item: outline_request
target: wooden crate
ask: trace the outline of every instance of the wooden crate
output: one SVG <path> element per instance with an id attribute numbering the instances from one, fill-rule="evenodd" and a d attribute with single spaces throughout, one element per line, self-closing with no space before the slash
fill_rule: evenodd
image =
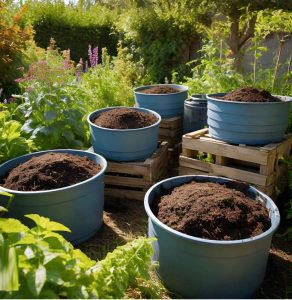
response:
<path id="1" fill-rule="evenodd" d="M 174 147 L 176 144 L 181 142 L 182 138 L 182 117 L 173 117 L 169 118 L 162 118 L 160 125 L 159 134 L 159 140 L 162 141 L 167 141 L 169 145 L 169 147 Z"/>
<path id="2" fill-rule="evenodd" d="M 118 198 L 126 198 L 139 200 L 143 200 L 146 192 L 155 182 L 157 182 L 166 176 L 168 169 L 168 143 L 164 141 L 159 144 L 158 148 L 152 156 L 144 161 L 134 162 L 118 162 L 108 161 L 108 166 L 105 173 L 105 195 Z"/>
<path id="3" fill-rule="evenodd" d="M 206 174 L 227 177 L 237 180 L 243 181 L 256 187 L 271 196 L 274 194 L 278 179 L 286 174 L 287 170 L 287 166 L 279 161 L 279 157 L 291 155 L 292 135 L 287 136 L 282 142 L 260 146 L 235 145 L 216 140 L 208 135 L 208 128 L 183 135 L 182 152 L 179 161 L 179 175 L 198 174 Z M 199 152 L 212 154 L 213 162 L 202 161 L 197 158 Z"/>

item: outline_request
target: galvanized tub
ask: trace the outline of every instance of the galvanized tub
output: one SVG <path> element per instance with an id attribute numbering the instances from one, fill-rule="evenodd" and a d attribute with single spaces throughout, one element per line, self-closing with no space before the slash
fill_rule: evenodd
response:
<path id="1" fill-rule="evenodd" d="M 152 114 L 157 117 L 157 122 L 153 125 L 142 128 L 134 129 L 111 129 L 98 126 L 92 122 L 99 114 L 108 110 L 119 108 L 129 108 L 131 107 L 110 107 L 102 109 L 90 113 L 87 119 L 90 127 L 91 140 L 94 152 L 99 154 L 110 160 L 117 161 L 133 161 L 146 159 L 152 155 L 157 148 L 158 143 L 159 127 L 161 120 L 160 114 L 150 110 L 142 108 L 130 108 L 135 110 Z"/>
<path id="2" fill-rule="evenodd" d="M 209 134 L 213 137 L 217 139 L 231 143 L 237 144 L 260 145 L 282 141 L 288 124 L 288 118 L 292 97 L 282 96 L 275 96 L 283 100 L 280 102 L 263 102 L 259 103 L 255 102 L 235 102 L 214 98 L 224 96 L 227 93 L 207 94 L 208 104 L 208 118 Z"/>
<path id="3" fill-rule="evenodd" d="M 159 84 L 155 85 L 151 85 L 138 87 L 134 89 L 135 101 L 135 107 L 146 108 L 152 110 L 160 114 L 161 118 L 168 118 L 176 116 L 182 116 L 184 109 L 184 102 L 188 97 L 188 87 L 186 86 L 175 84 Z M 151 88 L 157 86 L 167 86 L 179 90 L 179 93 L 156 94 L 149 94 L 143 93 L 143 90 Z"/>
<path id="4" fill-rule="evenodd" d="M 14 198 L 8 210 L 7 217 L 17 218 L 26 224 L 32 225 L 24 215 L 33 213 L 49 218 L 54 221 L 60 222 L 70 229 L 73 233 L 62 233 L 65 238 L 74 244 L 77 244 L 86 240 L 95 234 L 101 226 L 103 221 L 104 189 L 104 174 L 107 164 L 106 160 L 102 156 L 85 151 L 67 149 L 53 150 L 43 151 L 21 156 L 6 162 L 0 166 L 0 178 L 6 174 L 10 170 L 33 157 L 42 155 L 49 152 L 65 153 L 87 157 L 93 161 L 101 165 L 102 168 L 100 172 L 91 178 L 76 184 L 62 188 L 45 191 L 17 191 L 4 188 L 0 186 L 0 190 L 13 194 Z M 0 205 L 6 206 L 6 198 L 0 195 Z"/>
<path id="5" fill-rule="evenodd" d="M 168 289 L 183 298 L 248 298 L 257 290 L 264 278 L 266 267 L 272 236 L 279 224 L 280 220 L 280 214 L 275 204 L 269 197 L 252 187 L 249 187 L 248 194 L 251 198 L 257 198 L 265 204 L 269 211 L 272 225 L 266 232 L 254 237 L 240 240 L 228 241 L 209 240 L 195 237 L 181 233 L 167 226 L 157 219 L 153 213 L 151 207 L 154 200 L 162 194 L 171 189 L 194 180 L 199 181 L 206 181 L 224 183 L 233 181 L 231 179 L 209 176 L 189 175 L 191 176 L 180 176 L 167 179 L 160 182 L 152 186 L 146 193 L 144 203 L 145 209 L 148 216 L 148 235 L 157 239 L 153 242 L 154 251 L 153 260 L 158 261 L 159 265 L 156 270 L 159 277 Z"/>

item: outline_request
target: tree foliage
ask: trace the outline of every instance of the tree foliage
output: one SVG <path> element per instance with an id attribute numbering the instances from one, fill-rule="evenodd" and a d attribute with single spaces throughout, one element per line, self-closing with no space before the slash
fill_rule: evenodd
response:
<path id="1" fill-rule="evenodd" d="M 0 84 L 0 88 L 7 84 L 12 82 L 15 78 L 17 73 L 17 67 L 21 67 L 21 56 L 26 45 L 26 42 L 32 38 L 32 31 L 30 27 L 26 26 L 22 27 L 21 22 L 23 15 L 25 11 L 25 8 L 20 9 L 19 11 L 12 16 L 9 12 L 6 6 L 5 1 L 1 0 L 0 3 L 0 71 L 1 75 Z"/>

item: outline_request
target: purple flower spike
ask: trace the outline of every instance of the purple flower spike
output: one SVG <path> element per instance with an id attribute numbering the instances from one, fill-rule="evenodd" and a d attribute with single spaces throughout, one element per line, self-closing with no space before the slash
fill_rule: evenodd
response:
<path id="1" fill-rule="evenodd" d="M 98 62 L 98 47 L 95 47 L 92 51 L 91 45 L 89 45 L 88 53 L 90 65 L 92 68 L 96 66 L 97 66 Z"/>

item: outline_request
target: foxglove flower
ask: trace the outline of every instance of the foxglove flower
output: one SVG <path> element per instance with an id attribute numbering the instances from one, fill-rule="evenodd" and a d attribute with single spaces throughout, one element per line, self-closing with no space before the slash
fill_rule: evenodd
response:
<path id="1" fill-rule="evenodd" d="M 92 68 L 96 66 L 97 66 L 98 62 L 98 47 L 96 47 L 92 50 L 91 44 L 90 46 L 89 44 L 88 53 L 90 65 Z"/>

